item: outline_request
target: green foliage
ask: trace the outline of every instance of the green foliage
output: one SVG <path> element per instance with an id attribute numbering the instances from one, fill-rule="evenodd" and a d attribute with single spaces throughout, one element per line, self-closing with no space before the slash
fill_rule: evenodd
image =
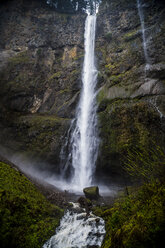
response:
<path id="1" fill-rule="evenodd" d="M 62 73 L 63 72 L 59 71 L 55 73 L 47 80 L 53 80 L 51 79 L 59 78 L 61 75 Z"/>
<path id="2" fill-rule="evenodd" d="M 157 182 L 153 182 L 155 183 L 146 184 L 141 187 L 138 191 L 133 193 L 127 197 L 121 198 L 114 204 L 112 208 L 105 209 L 96 209 L 95 214 L 97 214 L 104 218 L 106 222 L 106 235 L 103 243 L 102 248 L 162 248 L 165 240 L 164 236 L 165 228 L 165 186 Z"/>
<path id="3" fill-rule="evenodd" d="M 152 143 L 150 147 L 145 147 L 141 146 L 140 148 L 136 147 L 132 148 L 133 149 L 128 149 L 128 154 L 126 158 L 125 167 L 126 170 L 129 174 L 137 179 L 142 179 L 143 181 L 150 182 L 154 180 L 157 178 L 162 181 L 164 180 L 165 176 L 165 155 L 163 149 L 158 146 L 153 144 Z"/>
<path id="4" fill-rule="evenodd" d="M 106 223 L 106 235 L 102 247 L 103 248 L 162 248 L 165 241 L 164 235 L 165 229 L 165 186 L 164 182 L 165 170 L 165 155 L 163 150 L 159 146 L 150 141 L 150 146 L 144 146 L 143 142 L 136 145 L 135 148 L 129 147 L 126 159 L 125 167 L 127 172 L 136 179 L 144 180 L 144 185 L 137 190 L 132 188 L 132 192 L 127 197 L 122 195 L 111 208 L 103 209 L 98 207 L 94 210 L 96 214 L 104 218 Z"/>
<path id="5" fill-rule="evenodd" d="M 0 240 L 2 248 L 17 248 L 37 248 L 41 247 L 46 240 L 53 234 L 56 228 L 63 213 L 61 209 L 55 206 L 50 204 L 45 198 L 24 175 L 10 167 L 9 165 L 0 162 L 0 226 Z"/>

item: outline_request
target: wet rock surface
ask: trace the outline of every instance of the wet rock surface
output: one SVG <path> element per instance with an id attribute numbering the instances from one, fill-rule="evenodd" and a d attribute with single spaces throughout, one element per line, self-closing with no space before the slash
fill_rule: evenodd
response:
<path id="1" fill-rule="evenodd" d="M 74 116 L 76 104 L 79 97 L 79 90 L 81 85 L 80 74 L 83 56 L 84 30 L 85 14 L 76 15 L 72 14 L 58 13 L 43 1 L 25 1 L 8 1 L 1 5 L 0 16 L 0 34 L 3 38 L 0 42 L 0 74 L 1 78 L 0 83 L 0 124 L 1 128 L 0 141 L 2 146 L 12 150 L 14 153 L 19 152 L 25 156 L 32 159 L 36 159 L 38 163 L 44 161 L 57 172 L 59 168 L 53 168 L 55 164 L 59 164 L 59 156 L 62 139 L 70 124 L 70 119 Z M 7 139 L 5 138 L 7 133 Z"/>
<path id="2" fill-rule="evenodd" d="M 71 120 L 74 116 L 81 86 L 81 70 L 84 53 L 84 27 L 86 15 L 80 13 L 76 15 L 72 14 L 58 13 L 43 1 L 28 1 L 15 0 L 5 2 L 1 5 L 0 16 L 0 35 L 4 38 L 0 40 L 0 139 L 0 144 L 16 154 L 20 153 L 31 161 L 36 160 L 36 166 L 43 169 L 44 166 L 54 172 L 60 173 L 60 162 L 59 155 Z M 141 26 L 136 4 L 136 0 L 113 0 L 111 1 L 102 1 L 97 18 L 96 53 L 98 70 L 98 112 L 100 141 L 100 149 L 96 172 L 98 179 L 106 177 L 108 182 L 121 182 L 124 174 L 123 163 L 127 150 L 133 147 L 149 147 L 154 142 L 164 147 L 165 96 L 165 69 L 164 65 L 165 57 L 164 46 L 165 34 L 164 1 L 145 1 L 143 8 L 145 20 L 147 48 L 151 63 L 150 67 L 145 71 L 145 61 L 142 40 Z"/>
<path id="3" fill-rule="evenodd" d="M 150 65 L 146 67 L 146 64 L 143 47 L 142 30 L 137 8 L 137 1 L 132 0 L 130 1 L 123 0 L 117 1 L 114 0 L 110 1 L 103 1 L 100 8 L 97 20 L 97 30 L 96 49 L 98 58 L 99 70 L 99 74 L 98 81 L 100 88 L 98 96 L 98 105 L 99 127 L 101 140 L 100 153 L 97 166 L 97 171 L 98 179 L 109 174 L 111 175 L 110 182 L 124 183 L 123 179 L 126 175 L 122 168 L 127 154 L 127 150 L 136 147 L 152 147 L 153 142 L 164 147 L 165 138 L 164 121 L 165 109 L 164 105 L 165 93 L 165 71 L 164 67 L 165 53 L 163 48 L 164 30 L 165 26 L 164 9 L 164 4 L 160 1 L 141 1 L 144 16 L 146 41 L 148 55 L 150 59 Z"/>

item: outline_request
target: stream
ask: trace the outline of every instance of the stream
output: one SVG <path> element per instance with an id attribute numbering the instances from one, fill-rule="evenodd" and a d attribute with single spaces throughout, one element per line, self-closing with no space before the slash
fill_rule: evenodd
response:
<path id="1" fill-rule="evenodd" d="M 44 245 L 43 248 L 92 248 L 101 247 L 101 245 L 103 241 L 105 233 L 105 224 L 103 219 L 99 217 L 98 217 L 91 213 L 87 216 L 85 209 L 81 208 L 80 207 L 78 203 L 72 203 L 73 207 L 65 212 L 64 216 L 61 220 L 60 225 L 56 230 L 56 234 L 49 239 Z"/>

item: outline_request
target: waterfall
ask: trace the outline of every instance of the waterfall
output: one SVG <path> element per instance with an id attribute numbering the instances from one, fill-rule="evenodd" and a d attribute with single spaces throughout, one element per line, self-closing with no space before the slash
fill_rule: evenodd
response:
<path id="1" fill-rule="evenodd" d="M 95 41 L 96 19 L 96 13 L 90 15 L 90 11 L 89 9 L 85 24 L 84 41 L 84 48 L 85 50 L 83 67 L 82 74 L 82 87 L 80 95 L 80 99 L 77 107 L 75 119 L 72 122 L 70 128 L 68 132 L 67 139 L 61 152 L 61 161 L 62 163 L 61 168 L 62 168 L 61 172 L 62 178 L 67 179 L 69 174 L 71 177 L 69 188 L 74 191 L 81 191 L 84 187 L 92 185 L 92 182 L 98 151 L 99 142 L 97 126 L 97 119 L 96 110 L 97 112 L 96 96 L 97 70 L 95 66 Z M 65 153 L 67 156 L 66 158 Z"/>
<path id="2" fill-rule="evenodd" d="M 145 73 L 146 71 L 147 70 L 148 70 L 150 66 L 150 60 L 147 49 L 147 45 L 146 32 L 144 18 L 143 7 L 140 1 L 142 0 L 137 0 L 137 4 L 138 12 L 140 20 L 142 32 L 143 46 L 144 54 L 146 63 L 145 68 Z"/>
<path id="3" fill-rule="evenodd" d="M 61 220 L 60 225 L 56 230 L 56 234 L 49 239 L 44 245 L 43 248 L 81 248 L 100 247 L 102 243 L 104 237 L 105 231 L 105 225 L 104 220 L 99 217 L 97 217 L 91 213 L 89 215 L 87 219 L 86 216 L 85 210 L 80 208 L 78 204 L 73 203 L 73 208 L 69 210 L 67 210 L 65 214 Z"/>
<path id="4" fill-rule="evenodd" d="M 85 45 L 85 53 L 83 69 L 82 76 L 82 90 L 79 104 L 77 110 L 76 123 L 75 128 L 72 135 L 72 165 L 74 172 L 72 179 L 72 184 L 77 185 L 81 188 L 86 186 L 90 186 L 92 182 L 92 176 L 95 168 L 95 164 L 97 157 L 98 143 L 97 128 L 96 105 L 96 94 L 95 89 L 97 81 L 97 71 L 95 65 L 95 58 L 94 54 L 95 46 L 95 37 L 96 19 L 96 15 L 88 15 L 86 19 L 85 28 L 85 32 L 84 36 L 85 40 L 84 47 Z"/>

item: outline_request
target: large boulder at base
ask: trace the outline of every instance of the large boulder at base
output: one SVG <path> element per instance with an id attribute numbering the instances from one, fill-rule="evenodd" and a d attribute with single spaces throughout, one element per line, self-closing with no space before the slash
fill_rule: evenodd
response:
<path id="1" fill-rule="evenodd" d="M 98 200 L 100 196 L 99 194 L 99 190 L 98 186 L 94 186 L 92 187 L 88 187 L 83 189 L 83 191 L 85 195 L 85 197 L 91 200 Z"/>

